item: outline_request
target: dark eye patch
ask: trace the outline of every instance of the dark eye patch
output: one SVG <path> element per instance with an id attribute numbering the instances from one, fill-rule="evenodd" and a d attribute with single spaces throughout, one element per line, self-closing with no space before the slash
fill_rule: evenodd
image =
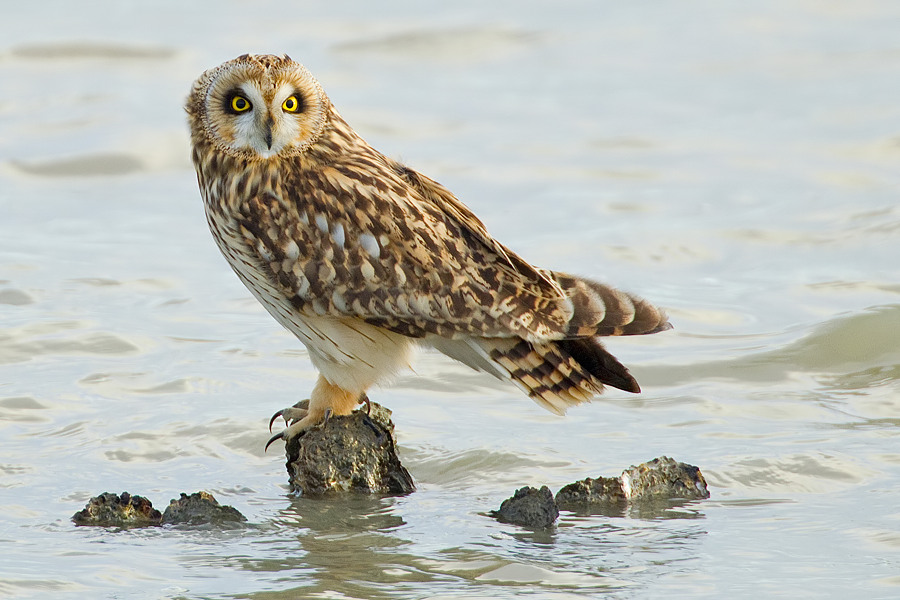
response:
<path id="1" fill-rule="evenodd" d="M 291 97 L 295 99 L 297 104 L 296 108 L 288 111 L 295 114 L 302 113 L 305 109 L 305 104 L 303 96 L 299 90 L 295 90 Z"/>
<path id="2" fill-rule="evenodd" d="M 240 90 L 235 89 L 228 92 L 223 99 L 223 109 L 226 113 L 233 114 L 240 114 L 246 112 L 252 108 L 252 104 Z"/>

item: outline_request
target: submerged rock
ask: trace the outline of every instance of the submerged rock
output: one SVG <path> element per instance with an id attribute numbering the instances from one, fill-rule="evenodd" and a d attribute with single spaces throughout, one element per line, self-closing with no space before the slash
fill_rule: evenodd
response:
<path id="1" fill-rule="evenodd" d="M 587 478 L 567 485 L 560 489 L 555 498 L 557 505 L 564 508 L 589 504 L 598 504 L 617 505 L 627 503 L 627 498 L 619 478 L 611 478 L 602 477 L 598 478 Z"/>
<path id="2" fill-rule="evenodd" d="M 562 488 L 556 495 L 556 502 L 561 508 L 575 510 L 589 506 L 600 506 L 623 505 L 630 502 L 665 499 L 704 499 L 710 497 L 706 482 L 698 467 L 663 456 L 627 469 L 617 478 L 589 478 L 572 483 Z"/>
<path id="3" fill-rule="evenodd" d="M 525 486 L 517 490 L 513 496 L 503 501 L 498 511 L 492 511 L 491 515 L 501 522 L 514 524 L 535 529 L 549 527 L 558 517 L 559 511 L 553 497 L 552 493 L 547 486 L 543 486 L 539 489 Z"/>
<path id="4" fill-rule="evenodd" d="M 623 472 L 620 478 L 623 491 L 630 500 L 641 499 L 673 498 L 686 499 L 706 499 L 710 496 L 705 479 L 698 467 L 684 463 L 678 462 L 671 458 L 663 456 L 637 466 L 633 466 Z"/>
<path id="5" fill-rule="evenodd" d="M 154 526 L 169 524 L 220 524 L 246 521 L 245 517 L 238 511 L 232 507 L 219 504 L 212 495 L 206 492 L 199 492 L 189 495 L 182 493 L 180 499 L 171 501 L 164 513 L 152 508 L 152 503 L 146 498 L 124 492 L 120 495 L 107 492 L 90 499 L 83 510 L 76 513 L 72 518 L 76 525 L 132 528 Z"/>
<path id="6" fill-rule="evenodd" d="M 182 492 L 179 499 L 173 499 L 162 515 L 162 524 L 185 524 L 192 525 L 211 524 L 218 525 L 243 522 L 247 520 L 238 510 L 230 506 L 219 504 L 212 495 L 206 492 L 201 491 L 188 495 Z"/>
<path id="7" fill-rule="evenodd" d="M 152 507 L 152 503 L 146 498 L 124 492 L 120 495 L 108 492 L 90 499 L 84 509 L 74 514 L 72 518 L 76 525 L 89 526 L 122 527 L 142 527 L 159 525 L 162 519 L 162 514 Z"/>
<path id="8" fill-rule="evenodd" d="M 402 465 L 396 453 L 393 435 L 394 425 L 390 419 L 391 411 L 373 402 L 369 413 L 359 410 L 347 416 L 333 416 L 322 426 L 308 430 L 286 444 L 287 468 L 292 492 L 313 496 L 349 492 L 386 495 L 406 494 L 415 490 L 415 485 L 409 473 Z"/>
<path id="9" fill-rule="evenodd" d="M 604 511 L 609 509 L 612 516 L 628 505 L 639 505 L 656 500 L 681 499 L 705 499 L 710 495 L 704 478 L 698 467 L 679 462 L 664 456 L 626 469 L 619 478 L 608 477 L 588 478 L 566 485 L 554 497 L 545 485 L 539 490 L 532 487 L 523 487 L 516 491 L 514 496 L 503 501 L 499 511 L 492 511 L 490 515 L 503 522 L 534 528 L 549 527 L 559 515 L 559 509 L 578 511 L 586 509 Z"/>

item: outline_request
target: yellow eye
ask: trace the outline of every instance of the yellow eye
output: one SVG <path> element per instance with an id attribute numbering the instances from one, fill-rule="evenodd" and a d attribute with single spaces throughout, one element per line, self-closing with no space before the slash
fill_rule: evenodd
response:
<path id="1" fill-rule="evenodd" d="M 248 111 L 251 107 L 251 103 L 244 97 L 239 95 L 235 95 L 231 101 L 230 106 L 233 111 L 238 113 Z"/>
<path id="2" fill-rule="evenodd" d="M 300 103 L 297 97 L 292 95 L 283 102 L 282 107 L 284 111 L 293 113 L 298 111 L 300 107 Z"/>

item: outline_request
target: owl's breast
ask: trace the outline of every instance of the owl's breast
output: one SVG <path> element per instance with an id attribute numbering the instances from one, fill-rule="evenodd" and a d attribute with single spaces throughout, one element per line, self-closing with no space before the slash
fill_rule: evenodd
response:
<path id="1" fill-rule="evenodd" d="M 240 280 L 275 319 L 305 344 L 315 365 L 330 381 L 347 389 L 362 391 L 407 363 L 412 342 L 408 337 L 369 325 L 349 314 L 355 311 L 364 313 L 377 308 L 366 303 L 385 297 L 355 285 L 353 273 L 365 272 L 374 279 L 374 267 L 362 267 L 361 252 L 370 258 L 381 253 L 378 240 L 370 234 L 371 239 L 354 232 L 333 217 L 331 223 L 323 212 L 313 212 L 311 216 L 272 192 L 265 192 L 243 200 L 236 211 L 219 209 L 232 203 L 205 198 L 207 220 L 216 244 Z"/>

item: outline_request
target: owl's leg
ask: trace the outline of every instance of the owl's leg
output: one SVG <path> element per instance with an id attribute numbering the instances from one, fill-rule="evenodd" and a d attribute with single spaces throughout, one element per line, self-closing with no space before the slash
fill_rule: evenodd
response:
<path id="1" fill-rule="evenodd" d="M 270 426 L 273 421 L 280 416 L 284 417 L 286 421 L 290 421 L 288 427 L 271 438 L 265 448 L 278 439 L 287 441 L 297 436 L 303 431 L 324 423 L 331 416 L 349 415 L 359 403 L 360 394 L 348 391 L 331 383 L 320 375 L 306 406 L 304 406 L 305 400 L 290 408 L 283 409 L 275 414 L 270 422 Z"/>

